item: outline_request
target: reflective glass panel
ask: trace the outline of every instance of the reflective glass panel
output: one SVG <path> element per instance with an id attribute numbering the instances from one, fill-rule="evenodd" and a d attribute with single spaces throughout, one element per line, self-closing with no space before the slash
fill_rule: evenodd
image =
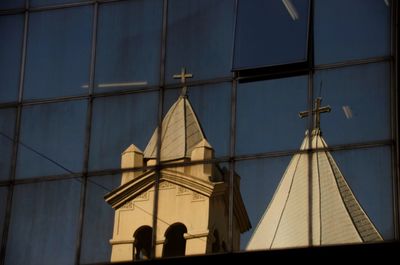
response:
<path id="1" fill-rule="evenodd" d="M 12 211 L 7 246 L 6 259 L 5 264 L 73 264 L 74 262 L 78 231 L 79 211 L 80 193 L 81 185 L 78 179 L 72 180 L 45 182 L 33 184 L 17 185 L 14 189 Z"/>
<path id="2" fill-rule="evenodd" d="M 329 70 L 317 71 L 314 78 L 315 96 L 322 96 L 322 106 L 330 105 L 331 109 L 330 113 L 321 114 L 321 129 L 327 141 L 331 144 L 340 144 L 390 139 L 390 73 L 389 63 L 377 63 Z"/>
<path id="3" fill-rule="evenodd" d="M 9 179 L 10 175 L 10 170 L 12 158 L 13 142 L 14 137 L 15 115 L 15 109 L 0 109 L 0 144 L 1 148 L 0 157 L 0 180 L 5 180 Z"/>
<path id="4" fill-rule="evenodd" d="M 162 258 L 192 255 L 197 254 L 206 254 L 226 252 L 229 245 L 229 198 L 228 191 L 229 172 L 227 163 L 208 163 L 204 164 L 167 166 L 161 169 L 160 177 L 157 224 L 157 243 L 158 255 Z M 238 247 L 237 241 L 233 244 Z M 235 234 L 237 237 L 237 229 L 235 229 Z M 236 222 L 234 227 L 237 228 Z M 204 189 L 200 187 L 208 187 Z"/>
<path id="5" fill-rule="evenodd" d="M 373 224 L 384 240 L 394 240 L 393 213 L 393 192 L 392 185 L 393 181 L 391 159 L 391 152 L 390 147 L 378 147 L 374 148 L 344 151 L 336 151 L 331 153 L 349 186 L 361 206 Z"/>
<path id="6" fill-rule="evenodd" d="M 176 0 L 168 1 L 168 23 L 166 75 L 165 78 L 168 83 L 173 82 L 179 82 L 179 80 L 174 80 L 172 76 L 180 72 L 181 68 L 185 67 L 193 73 L 193 80 L 200 80 L 230 76 L 233 37 L 232 35 L 233 27 L 234 1 L 230 0 L 222 0 L 218 1 L 208 0 L 188 0 L 184 1 Z"/>
<path id="7" fill-rule="evenodd" d="M 307 121 L 299 118 L 298 114 L 300 111 L 307 110 L 307 90 L 308 82 L 307 77 L 303 76 L 250 83 L 239 84 L 237 98 L 237 120 L 236 153 L 241 154 L 256 153 L 298 148 L 301 140 L 307 127 Z"/>
<path id="8" fill-rule="evenodd" d="M 238 3 L 235 39 L 234 61 L 233 66 L 234 69 L 243 69 L 299 62 L 307 60 L 307 44 L 309 16 L 309 0 L 297 0 L 265 1 L 261 0 L 253 1 L 248 1 L 240 0 Z"/>
<path id="9" fill-rule="evenodd" d="M 216 157 L 221 156 L 229 155 L 230 129 L 230 117 L 231 87 L 231 83 L 221 83 L 223 84 L 189 87 L 187 100 L 197 118 L 197 121 L 193 120 L 191 114 L 192 111 L 186 111 L 187 119 L 187 128 L 186 133 L 189 143 L 191 140 L 192 129 L 199 128 L 198 131 L 202 130 L 204 136 L 214 150 Z M 173 90 L 169 90 L 165 93 L 164 110 L 164 115 L 173 108 L 174 104 L 180 100 L 181 89 L 175 89 Z M 198 126 L 190 126 L 191 122 L 200 124 Z M 181 107 L 183 112 L 183 104 L 178 104 L 178 108 Z M 177 114 L 180 110 L 176 109 Z"/>
<path id="10" fill-rule="evenodd" d="M 0 16 L 0 39 L 1 37 L 0 46 L 0 78 L 1 82 L 0 95 L 0 102 L 12 101 L 16 101 L 18 97 L 18 93 L 20 74 L 20 67 L 22 43 L 23 38 L 24 16 L 22 15 Z"/>
<path id="11" fill-rule="evenodd" d="M 114 214 L 115 210 L 104 201 L 104 196 L 119 186 L 121 182 L 120 174 L 115 176 L 91 177 L 87 180 L 86 200 L 82 242 L 81 263 L 109 262 L 111 257 L 111 245 L 109 241 L 113 237 Z"/>
<path id="12" fill-rule="evenodd" d="M 142 0 L 138 1 L 126 1 L 101 5 L 99 11 L 99 19 L 97 40 L 96 79 L 95 90 L 99 92 L 104 92 L 118 89 L 131 88 L 136 86 L 140 87 L 157 84 L 159 80 L 160 70 L 161 35 L 162 21 L 162 7 L 163 5 L 161 0 Z"/>
<path id="13" fill-rule="evenodd" d="M 120 168 L 121 162 L 121 155 L 132 143 L 143 152 L 157 125 L 158 101 L 158 92 L 152 92 L 148 93 L 138 93 L 122 96 L 98 98 L 94 100 L 92 124 L 92 132 L 90 148 L 90 170 L 97 170 L 114 168 Z"/>
<path id="14" fill-rule="evenodd" d="M 25 0 L 4 0 L 0 1 L 0 9 L 6 9 L 17 8 L 21 8 L 25 6 Z"/>
<path id="15" fill-rule="evenodd" d="M 35 12 L 30 15 L 29 24 L 25 78 L 24 99 L 30 99 L 45 98 L 61 96 L 81 95 L 87 93 L 87 86 L 89 77 L 92 19 L 92 8 L 88 6 L 84 7 L 70 8 L 41 12 Z"/>
<path id="16" fill-rule="evenodd" d="M 250 160 L 236 162 L 235 172 L 240 176 L 240 190 L 252 228 L 241 235 L 241 243 L 241 250 L 246 250 L 248 243 L 264 213 L 269 203 L 272 198 L 286 168 L 290 162 L 291 156 L 286 157 Z"/>
<path id="17" fill-rule="evenodd" d="M 386 56 L 390 56 L 390 1 L 388 0 L 354 0 L 350 1 L 342 0 L 316 0 L 314 6 L 315 13 L 314 22 L 315 58 L 316 64 L 323 64 L 373 57 Z"/>
<path id="18" fill-rule="evenodd" d="M 68 174 L 68 171 L 79 172 L 82 170 L 83 162 L 84 140 L 84 133 L 86 122 L 86 117 L 87 101 L 71 101 L 67 102 L 30 106 L 23 109 L 22 115 L 20 141 L 24 146 L 20 145 L 17 164 L 17 178 L 27 178 L 36 176 L 58 174 Z"/>
<path id="19" fill-rule="evenodd" d="M 30 0 L 30 6 L 40 6 L 49 5 L 62 4 L 73 3 L 77 3 L 86 1 L 88 0 Z"/>

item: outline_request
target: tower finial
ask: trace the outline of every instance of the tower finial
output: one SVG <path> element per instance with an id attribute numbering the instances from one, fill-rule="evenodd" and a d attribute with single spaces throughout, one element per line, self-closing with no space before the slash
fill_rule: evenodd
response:
<path id="1" fill-rule="evenodd" d="M 192 78 L 193 76 L 192 74 L 188 73 L 186 73 L 186 71 L 185 67 L 183 67 L 180 74 L 177 74 L 173 75 L 173 78 L 176 79 L 181 79 L 182 89 L 181 96 L 183 97 L 187 97 L 187 91 L 186 78 Z"/>
<path id="2" fill-rule="evenodd" d="M 322 107 L 321 106 L 322 97 L 317 97 L 315 101 L 314 108 L 311 112 L 311 114 L 314 118 L 314 128 L 312 129 L 320 129 L 320 114 L 323 113 L 329 112 L 331 111 L 331 107 L 329 105 Z M 300 119 L 306 117 L 310 115 L 310 111 L 301 111 L 303 112 L 299 112 Z"/>

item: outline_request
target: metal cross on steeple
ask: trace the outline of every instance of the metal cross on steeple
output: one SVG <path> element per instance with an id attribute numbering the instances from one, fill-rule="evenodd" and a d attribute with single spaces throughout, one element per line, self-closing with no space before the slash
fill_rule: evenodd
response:
<path id="1" fill-rule="evenodd" d="M 314 108 L 311 115 L 313 115 L 314 119 L 314 129 L 319 129 L 320 127 L 320 114 L 323 113 L 329 112 L 331 111 L 331 107 L 329 105 L 327 106 L 321 107 L 321 103 L 322 99 L 323 98 L 320 97 L 316 98 Z M 306 117 L 310 115 L 310 111 L 303 111 L 299 113 L 300 118 L 302 118 Z"/>
<path id="2" fill-rule="evenodd" d="M 192 78 L 193 76 L 192 74 L 188 73 L 186 73 L 186 69 L 183 67 L 180 74 L 173 75 L 173 78 L 176 79 L 181 79 L 182 89 L 181 95 L 182 97 L 186 97 L 187 95 L 187 89 L 186 82 L 186 78 Z"/>

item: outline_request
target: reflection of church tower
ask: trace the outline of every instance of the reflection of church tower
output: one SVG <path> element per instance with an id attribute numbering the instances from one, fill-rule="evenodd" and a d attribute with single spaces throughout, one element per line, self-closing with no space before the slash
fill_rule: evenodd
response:
<path id="1" fill-rule="evenodd" d="M 314 128 L 310 137 L 307 132 L 301 147 L 301 152 L 293 156 L 269 205 L 254 232 L 247 247 L 248 250 L 257 249 L 266 249 L 346 243 L 369 242 L 383 239 L 359 204 L 339 169 L 332 156 L 327 150 L 327 145 L 321 135 L 319 122 L 321 112 L 330 112 L 330 107 L 320 107 L 321 98 L 318 98 L 312 114 L 314 119 Z M 300 112 L 301 117 L 309 116 L 309 112 Z M 307 169 L 311 167 L 311 173 Z"/>
<path id="2" fill-rule="evenodd" d="M 155 246 L 155 257 L 163 257 L 196 254 L 202 254 L 223 251 L 227 248 L 228 240 L 228 204 L 229 200 L 227 180 L 228 172 L 222 169 L 216 164 L 195 164 L 177 167 L 176 163 L 209 160 L 214 159 L 214 151 L 206 139 L 193 109 L 187 97 L 186 92 L 185 78 L 190 77 L 183 69 L 181 75 L 176 76 L 182 79 L 183 87 L 182 94 L 172 106 L 164 118 L 162 124 L 160 155 L 160 161 L 165 165 L 171 164 L 171 167 L 163 167 L 158 173 L 154 170 L 123 172 L 121 186 L 106 195 L 105 200 L 116 210 L 115 215 L 113 237 L 110 241 L 112 248 L 111 261 L 135 260 L 148 258 L 151 251 L 153 230 L 152 226 L 154 202 L 155 182 L 159 176 L 159 190 L 156 239 Z M 155 131 L 144 152 L 132 145 L 122 154 L 121 168 L 139 168 L 156 164 L 158 130 Z M 238 250 L 240 243 L 240 234 L 250 229 L 250 223 L 239 190 L 239 181 L 238 175 L 235 184 L 233 235 L 233 247 Z"/>

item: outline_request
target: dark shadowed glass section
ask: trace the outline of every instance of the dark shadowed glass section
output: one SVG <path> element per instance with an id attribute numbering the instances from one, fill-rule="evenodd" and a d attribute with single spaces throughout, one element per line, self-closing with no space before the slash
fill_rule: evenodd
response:
<path id="1" fill-rule="evenodd" d="M 165 234 L 165 242 L 163 246 L 163 251 L 162 256 L 165 257 L 183 256 L 185 255 L 186 243 L 186 239 L 184 238 L 184 234 L 188 232 L 186 226 L 180 223 L 175 223 L 169 227 Z"/>
<path id="2" fill-rule="evenodd" d="M 31 99 L 78 95 L 87 94 L 87 86 L 89 79 L 89 72 L 91 37 L 92 19 L 92 11 L 91 7 L 80 7 L 78 8 L 72 8 L 62 9 L 44 12 L 35 12 L 30 15 L 26 67 L 24 97 L 26 99 Z"/>
<path id="3" fill-rule="evenodd" d="M 4 220 L 5 214 L 6 209 L 7 199 L 8 188 L 6 187 L 0 187 L 0 235 L 2 235 L 3 231 Z"/>
<path id="4" fill-rule="evenodd" d="M 111 91 L 157 84 L 159 80 L 160 70 L 161 33 L 162 23 L 162 9 L 163 5 L 161 0 L 141 0 L 137 1 L 126 1 L 101 5 L 99 11 L 99 18 L 97 42 L 97 51 L 95 90 L 99 92 Z"/>
<path id="5" fill-rule="evenodd" d="M 49 182 L 44 182 L 33 184 L 17 185 L 14 189 L 12 211 L 5 263 L 6 264 L 64 264 L 66 265 L 74 263 L 79 215 L 79 207 L 81 183 L 77 178 L 68 180 Z"/>
<path id="6" fill-rule="evenodd" d="M 1 82 L 0 95 L 0 102 L 12 101 L 16 101 L 18 97 L 18 93 L 20 74 L 20 63 L 21 59 L 23 34 L 24 20 L 24 15 L 11 15 L 9 16 L 0 16 L 0 39 L 1 37 L 0 46 L 0 78 Z"/>
<path id="7" fill-rule="evenodd" d="M 97 170 L 113 168 L 120 168 L 121 160 L 121 155 L 132 143 L 143 152 L 157 125 L 158 92 L 150 92 L 148 93 L 133 94 L 129 95 L 95 99 L 93 107 L 92 132 L 90 148 L 90 162 L 89 166 L 90 170 Z"/>
<path id="8" fill-rule="evenodd" d="M 238 0 L 238 5 L 236 27 L 233 69 L 243 69 L 300 62 L 307 60 L 307 43 L 309 16 L 309 0 L 297 0 L 265 1 L 261 0 L 253 1 Z"/>
<path id="9" fill-rule="evenodd" d="M 10 173 L 12 157 L 13 144 L 14 134 L 15 121 L 16 113 L 15 109 L 0 109 L 0 144 L 1 148 L 0 157 L 0 180 L 8 180 L 10 176 Z"/>
<path id="10" fill-rule="evenodd" d="M 188 88 L 188 99 L 197 117 L 204 134 L 206 138 L 214 150 L 216 156 L 224 156 L 229 154 L 229 145 L 230 121 L 231 83 L 221 83 L 221 84 L 197 86 Z M 173 90 L 169 90 L 165 93 L 164 108 L 164 116 L 171 107 L 178 99 L 182 89 L 175 89 Z"/>
<path id="11" fill-rule="evenodd" d="M 21 8 L 25 6 L 25 0 L 4 0 L 0 1 L 0 9 L 6 9 L 17 8 Z"/>
<path id="12" fill-rule="evenodd" d="M 388 63 L 377 63 L 329 70 L 317 71 L 314 80 L 315 92 L 315 96 L 322 96 L 322 106 L 329 105 L 332 109 L 330 113 L 326 113 L 321 115 L 321 128 L 330 144 L 342 144 L 390 139 L 390 67 Z"/>
<path id="13" fill-rule="evenodd" d="M 83 228 L 82 247 L 81 258 L 80 262 L 86 264 L 86 263 L 109 262 L 111 257 L 111 245 L 109 241 L 112 238 L 114 221 L 114 216 L 115 210 L 103 200 L 105 195 L 120 185 L 121 181 L 121 175 L 113 175 L 115 176 L 92 177 L 88 178 L 87 183 L 86 203 Z"/>
<path id="14" fill-rule="evenodd" d="M 235 172 L 241 177 L 240 186 L 242 196 L 252 227 L 250 230 L 241 235 L 240 248 L 244 251 L 250 239 L 274 194 L 277 187 L 290 161 L 291 157 L 289 155 L 284 157 L 265 159 L 260 159 L 244 161 L 240 161 L 236 163 Z M 298 144 L 300 147 L 301 141 Z"/>
<path id="15" fill-rule="evenodd" d="M 180 81 L 172 79 L 173 74 L 180 73 L 181 67 L 185 67 L 194 74 L 193 80 L 202 80 L 226 76 L 230 76 L 233 36 L 233 17 L 234 1 L 230 0 L 221 0 L 219 1 L 207 0 L 198 1 L 192 0 L 181 1 L 179 0 L 168 1 L 168 23 L 166 75 L 165 79 L 168 83 Z"/>
<path id="16" fill-rule="evenodd" d="M 299 111 L 307 110 L 307 91 L 308 81 L 306 76 L 295 77 L 265 81 L 239 84 L 238 88 L 237 103 L 237 121 L 236 154 L 256 153 L 274 151 L 281 151 L 287 149 L 292 150 L 298 148 L 303 137 L 308 124 L 306 120 L 300 119 L 298 115 Z"/>
<path id="17" fill-rule="evenodd" d="M 314 29 L 315 49 L 315 60 L 316 64 L 322 64 L 373 57 L 386 56 L 390 55 L 390 1 L 378 0 L 356 0 L 352 1 L 340 0 L 315 0 L 315 7 Z"/>
<path id="18" fill-rule="evenodd" d="M 26 147 L 20 145 L 18 154 L 17 171 L 17 179 L 39 176 L 57 174 L 68 174 L 68 170 L 74 172 L 81 172 L 83 164 L 84 138 L 84 132 L 86 120 L 86 116 L 87 102 L 82 100 L 61 103 L 30 106 L 23 109 L 22 116 L 20 140 Z M 55 162 L 52 162 L 42 157 L 41 155 L 46 156 Z M 60 164 L 64 169 L 54 163 Z"/>
<path id="19" fill-rule="evenodd" d="M 30 6 L 35 6 L 33 7 L 40 6 L 50 5 L 61 4 L 76 3 L 88 1 L 86 0 L 30 0 Z"/>

